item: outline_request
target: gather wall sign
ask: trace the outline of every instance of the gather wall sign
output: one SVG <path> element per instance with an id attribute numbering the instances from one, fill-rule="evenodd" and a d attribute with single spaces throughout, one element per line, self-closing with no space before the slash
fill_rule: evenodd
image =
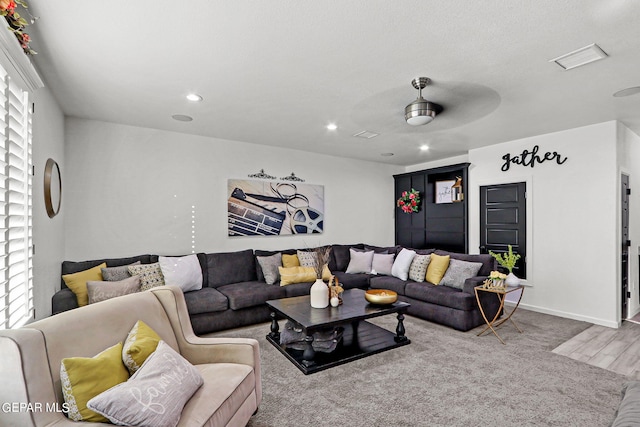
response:
<path id="1" fill-rule="evenodd" d="M 501 170 L 507 172 L 512 164 L 533 167 L 537 164 L 541 164 L 547 161 L 555 161 L 558 165 L 562 165 L 567 161 L 567 157 L 562 155 L 555 151 L 542 154 L 538 154 L 540 146 L 536 145 L 531 150 L 525 149 L 520 154 L 514 155 L 508 153 L 502 156 L 502 160 L 504 160 Z"/>

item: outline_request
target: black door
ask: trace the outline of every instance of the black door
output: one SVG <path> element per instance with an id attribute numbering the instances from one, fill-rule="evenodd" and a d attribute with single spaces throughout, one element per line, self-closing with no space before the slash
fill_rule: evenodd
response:
<path id="1" fill-rule="evenodd" d="M 621 284 L 622 288 L 621 299 L 621 317 L 624 321 L 628 315 L 628 280 L 629 258 L 629 249 L 630 245 L 629 234 L 629 196 L 630 192 L 629 185 L 629 176 L 625 175 L 621 175 L 621 220 L 622 232 L 621 265 Z"/>
<path id="2" fill-rule="evenodd" d="M 513 251 L 522 255 L 512 272 L 517 276 L 525 280 L 526 276 L 526 183 L 520 183 L 486 186 L 480 186 L 480 253 L 487 253 L 491 251 L 498 253 L 508 251 L 508 245 L 512 245 Z"/>

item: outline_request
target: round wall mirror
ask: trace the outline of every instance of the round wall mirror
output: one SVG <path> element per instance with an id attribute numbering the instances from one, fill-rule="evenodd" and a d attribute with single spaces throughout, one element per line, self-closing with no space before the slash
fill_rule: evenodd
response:
<path id="1" fill-rule="evenodd" d="M 53 159 L 49 158 L 46 163 L 44 174 L 44 191 L 45 205 L 48 216 L 51 218 L 58 214 L 61 204 L 61 196 L 62 188 L 60 170 L 58 164 Z"/>

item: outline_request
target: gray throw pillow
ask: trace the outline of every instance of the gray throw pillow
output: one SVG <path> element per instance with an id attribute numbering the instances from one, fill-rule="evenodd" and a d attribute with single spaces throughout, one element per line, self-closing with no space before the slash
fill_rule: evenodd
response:
<path id="1" fill-rule="evenodd" d="M 138 292 L 140 292 L 141 284 L 139 276 L 133 276 L 120 281 L 87 281 L 88 304 L 91 304 L 112 298 Z"/>
<path id="2" fill-rule="evenodd" d="M 394 260 L 395 255 L 393 254 L 374 253 L 373 257 L 372 266 L 372 273 L 374 272 L 379 275 L 391 275 L 391 272 Z"/>
<path id="3" fill-rule="evenodd" d="M 482 263 L 471 262 L 463 261 L 451 258 L 449 264 L 449 266 L 444 276 L 440 282 L 439 285 L 447 286 L 459 289 L 463 289 L 465 280 L 472 277 L 476 276 L 482 265 Z"/>
<path id="4" fill-rule="evenodd" d="M 131 275 L 128 270 L 128 266 L 133 265 L 139 265 L 142 263 L 139 261 L 130 264 L 122 266 L 101 268 L 101 272 L 102 274 L 103 280 L 108 281 L 120 281 L 125 279 L 131 277 Z"/>
<path id="5" fill-rule="evenodd" d="M 280 281 L 279 267 L 283 266 L 282 265 L 282 253 L 277 253 L 270 256 L 258 256 L 257 259 L 264 276 L 266 284 L 274 284 Z"/>
<path id="6" fill-rule="evenodd" d="M 424 282 L 426 277 L 426 272 L 432 255 L 416 255 L 413 259 L 409 269 L 408 278 L 416 282 Z"/>
<path id="7" fill-rule="evenodd" d="M 370 251 L 362 252 L 350 249 L 350 261 L 347 268 L 346 273 L 352 273 L 350 274 L 361 273 L 371 273 L 374 251 Z"/>
<path id="8" fill-rule="evenodd" d="M 119 425 L 144 426 L 176 426 L 180 420 L 181 413 L 186 403 L 191 397 L 202 385 L 204 381 L 199 371 L 164 341 L 160 341 L 155 352 L 151 354 L 138 370 L 126 381 L 103 392 L 88 401 L 87 407 L 109 419 L 113 423 Z"/>

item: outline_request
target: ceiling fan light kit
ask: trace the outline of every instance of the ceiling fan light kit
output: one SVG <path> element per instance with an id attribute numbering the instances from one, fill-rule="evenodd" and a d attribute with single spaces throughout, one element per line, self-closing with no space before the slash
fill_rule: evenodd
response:
<path id="1" fill-rule="evenodd" d="M 438 113 L 442 111 L 442 107 L 435 103 L 428 101 L 422 97 L 422 89 L 432 82 L 428 77 L 420 77 L 415 79 L 411 82 L 414 88 L 418 89 L 419 95 L 417 99 L 405 107 L 405 119 L 408 124 L 415 126 L 428 124 L 433 120 Z"/>

